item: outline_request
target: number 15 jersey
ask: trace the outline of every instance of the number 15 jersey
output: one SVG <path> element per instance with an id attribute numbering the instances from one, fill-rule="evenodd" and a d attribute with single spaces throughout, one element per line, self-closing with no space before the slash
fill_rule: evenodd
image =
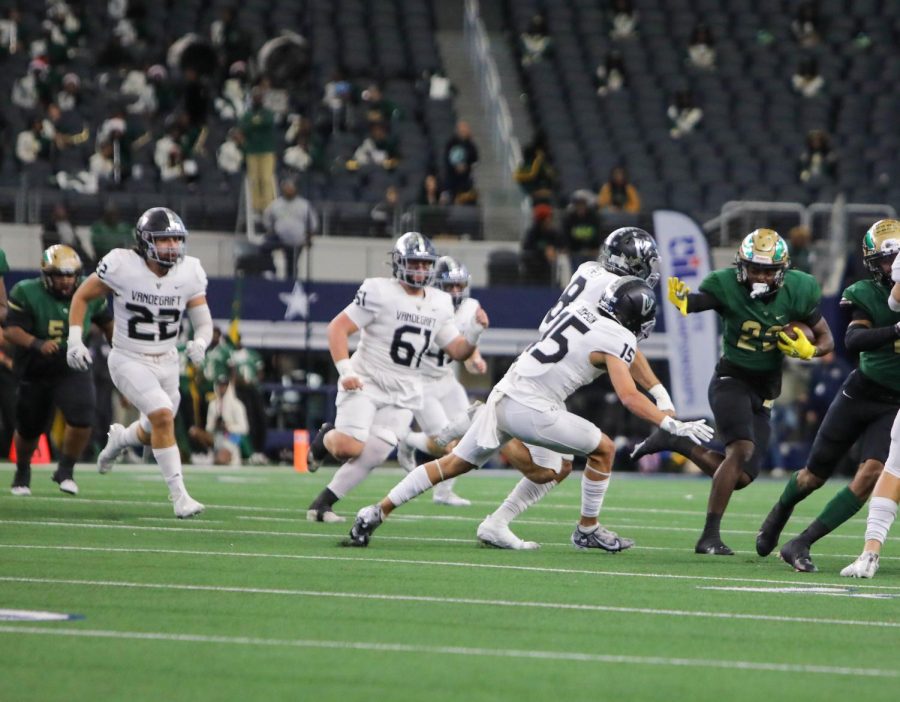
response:
<path id="1" fill-rule="evenodd" d="M 98 264 L 96 274 L 114 293 L 114 321 L 113 348 L 144 354 L 164 354 L 175 349 L 183 313 L 189 301 L 206 294 L 207 278 L 198 258 L 187 256 L 161 277 L 152 272 L 144 260 L 136 251 L 127 249 L 113 249 Z"/>
<path id="2" fill-rule="evenodd" d="M 460 334 L 454 320 L 454 309 L 450 295 L 434 288 L 423 288 L 424 296 L 409 295 L 399 281 L 391 278 L 370 278 L 364 280 L 353 302 L 343 310 L 361 331 L 360 342 L 351 360 L 355 371 L 391 384 L 405 385 L 420 380 L 423 357 L 432 343 L 442 349 Z"/>

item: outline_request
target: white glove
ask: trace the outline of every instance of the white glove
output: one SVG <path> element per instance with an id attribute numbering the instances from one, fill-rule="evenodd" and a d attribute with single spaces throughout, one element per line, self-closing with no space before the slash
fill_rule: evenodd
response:
<path id="1" fill-rule="evenodd" d="M 675 435 L 689 438 L 690 440 L 699 445 L 706 441 L 711 440 L 715 432 L 711 427 L 707 425 L 705 420 L 685 421 L 678 420 L 667 416 L 663 420 L 659 425 L 661 429 Z"/>
<path id="2" fill-rule="evenodd" d="M 207 348 L 207 342 L 203 339 L 196 339 L 188 342 L 186 346 L 185 352 L 192 364 L 198 366 L 203 362 Z"/>
<path id="3" fill-rule="evenodd" d="M 891 272 L 892 281 L 896 283 L 900 282 L 900 256 L 898 256 L 894 261 L 892 265 Z"/>
<path id="4" fill-rule="evenodd" d="M 69 331 L 66 359 L 69 367 L 75 370 L 84 371 L 88 370 L 92 364 L 92 357 L 90 352 L 84 344 L 82 338 L 82 327 L 78 326 L 72 326 Z"/>
<path id="5" fill-rule="evenodd" d="M 674 412 L 675 408 L 671 398 L 665 387 L 661 384 L 657 384 L 648 390 L 649 394 L 653 397 L 658 409 L 663 412 L 670 411 Z"/>

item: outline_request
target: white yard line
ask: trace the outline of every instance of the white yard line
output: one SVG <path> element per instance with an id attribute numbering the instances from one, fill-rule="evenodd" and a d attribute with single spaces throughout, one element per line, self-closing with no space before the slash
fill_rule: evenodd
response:
<path id="1" fill-rule="evenodd" d="M 26 635 L 58 636 L 209 644 L 220 645 L 279 647 L 401 653 L 405 655 L 449 655 L 482 658 L 487 657 L 510 659 L 641 665 L 655 667 L 674 667 L 705 668 L 863 677 L 897 678 L 900 674 L 895 670 L 737 660 L 632 656 L 628 655 L 609 655 L 559 651 L 540 651 L 420 645 L 379 642 L 335 641 L 308 639 L 279 639 L 172 633 L 82 629 L 74 627 L 52 627 L 0 626 L 0 633 Z"/>
<path id="2" fill-rule="evenodd" d="M 262 558 L 335 562 L 350 562 L 374 564 L 429 566 L 514 571 L 539 574 L 588 575 L 611 577 L 630 577 L 654 579 L 710 582 L 735 582 L 745 584 L 769 583 L 780 585 L 792 585 L 846 587 L 847 581 L 830 583 L 819 581 L 717 576 L 590 570 L 586 569 L 558 568 L 492 563 L 482 563 L 373 557 L 359 551 L 356 556 L 328 556 L 247 552 L 149 548 L 128 548 L 42 545 L 0 544 L 0 549 L 21 549 L 75 551 L 134 554 L 139 553 L 215 557 Z M 900 591 L 900 586 L 864 584 L 854 582 L 853 586 L 858 589 Z"/>
<path id="3" fill-rule="evenodd" d="M 0 576 L 0 582 L 82 586 L 93 588 L 117 588 L 207 592 L 298 597 L 350 599 L 357 601 L 365 600 L 514 608 L 636 614 L 676 617 L 704 618 L 806 624 L 814 624 L 884 628 L 900 628 L 900 622 L 889 622 L 748 614 L 723 612 L 609 606 L 584 604 L 469 598 L 325 591 L 273 588 L 263 588 L 165 583 L 145 583 L 129 581 L 96 580 Z M 818 594 L 824 588 L 815 588 L 814 592 Z M 801 588 L 791 588 L 795 592 Z"/>

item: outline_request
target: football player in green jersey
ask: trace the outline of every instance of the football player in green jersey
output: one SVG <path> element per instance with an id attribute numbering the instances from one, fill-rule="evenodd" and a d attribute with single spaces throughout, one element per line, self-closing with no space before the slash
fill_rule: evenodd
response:
<path id="1" fill-rule="evenodd" d="M 59 408 L 65 420 L 64 438 L 57 469 L 52 478 L 63 492 L 74 495 L 78 493 L 78 487 L 73 478 L 74 466 L 90 439 L 95 406 L 95 391 L 92 373 L 71 370 L 66 361 L 69 307 L 72 296 L 80 282 L 82 263 L 74 249 L 65 245 L 53 245 L 43 252 L 40 277 L 21 281 L 12 288 L 9 295 L 9 310 L 5 338 L 17 348 L 14 365 L 19 381 L 15 435 L 16 469 L 11 493 L 21 496 L 30 495 L 31 458 L 41 434 L 48 429 L 55 408 Z M 109 339 L 112 333 L 112 320 L 105 298 L 92 302 L 88 313 L 89 319 L 103 328 Z"/>
<path id="2" fill-rule="evenodd" d="M 768 446 L 771 430 L 771 407 L 781 390 L 783 355 L 806 360 L 829 353 L 834 348 L 831 332 L 819 309 L 821 290 L 815 278 L 803 272 L 791 270 L 788 246 L 778 233 L 770 229 L 756 229 L 744 238 L 735 257 L 735 268 L 712 271 L 702 282 L 696 295 L 676 277 L 668 280 L 669 299 L 684 315 L 714 309 L 722 318 L 723 350 L 709 387 L 709 399 L 719 437 L 725 445 L 725 455 L 701 446 L 694 447 L 665 432 L 657 431 L 635 449 L 632 458 L 664 450 L 677 451 L 694 461 L 705 473 L 713 478 L 704 530 L 695 547 L 696 554 L 733 555 L 733 551 L 720 538 L 720 523 L 733 491 L 747 486 L 757 477 Z M 802 321 L 812 329 L 816 339 L 811 343 L 801 332 L 792 340 L 781 329 L 791 321 Z"/>
<path id="3" fill-rule="evenodd" d="M 839 461 L 858 440 L 861 450 L 859 467 L 852 481 L 835 495 L 811 524 L 798 536 L 784 544 L 780 551 L 781 558 L 800 572 L 814 572 L 818 570 L 810 558 L 810 546 L 856 514 L 869 497 L 882 470 L 890 448 L 892 423 L 900 407 L 900 312 L 891 311 L 888 301 L 892 286 L 891 267 L 900 249 L 900 221 L 880 220 L 865 233 L 862 246 L 865 265 L 872 277 L 854 283 L 843 292 L 840 305 L 851 312 L 852 318 L 845 335 L 845 345 L 848 351 L 859 354 L 859 366 L 848 377 L 828 410 L 815 438 L 806 466 L 792 475 L 784 491 L 760 527 L 756 544 L 758 554 L 765 557 L 774 549 L 795 505 L 822 486 L 831 475 Z"/>

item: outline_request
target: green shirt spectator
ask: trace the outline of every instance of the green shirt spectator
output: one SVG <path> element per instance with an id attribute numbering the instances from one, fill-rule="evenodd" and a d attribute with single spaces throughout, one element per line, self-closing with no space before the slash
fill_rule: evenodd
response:
<path id="1" fill-rule="evenodd" d="M 91 241 L 97 261 L 104 257 L 108 252 L 115 248 L 130 248 L 134 242 L 134 237 L 132 227 L 120 220 L 117 208 L 112 204 L 108 204 L 101 219 L 91 225 Z"/>

